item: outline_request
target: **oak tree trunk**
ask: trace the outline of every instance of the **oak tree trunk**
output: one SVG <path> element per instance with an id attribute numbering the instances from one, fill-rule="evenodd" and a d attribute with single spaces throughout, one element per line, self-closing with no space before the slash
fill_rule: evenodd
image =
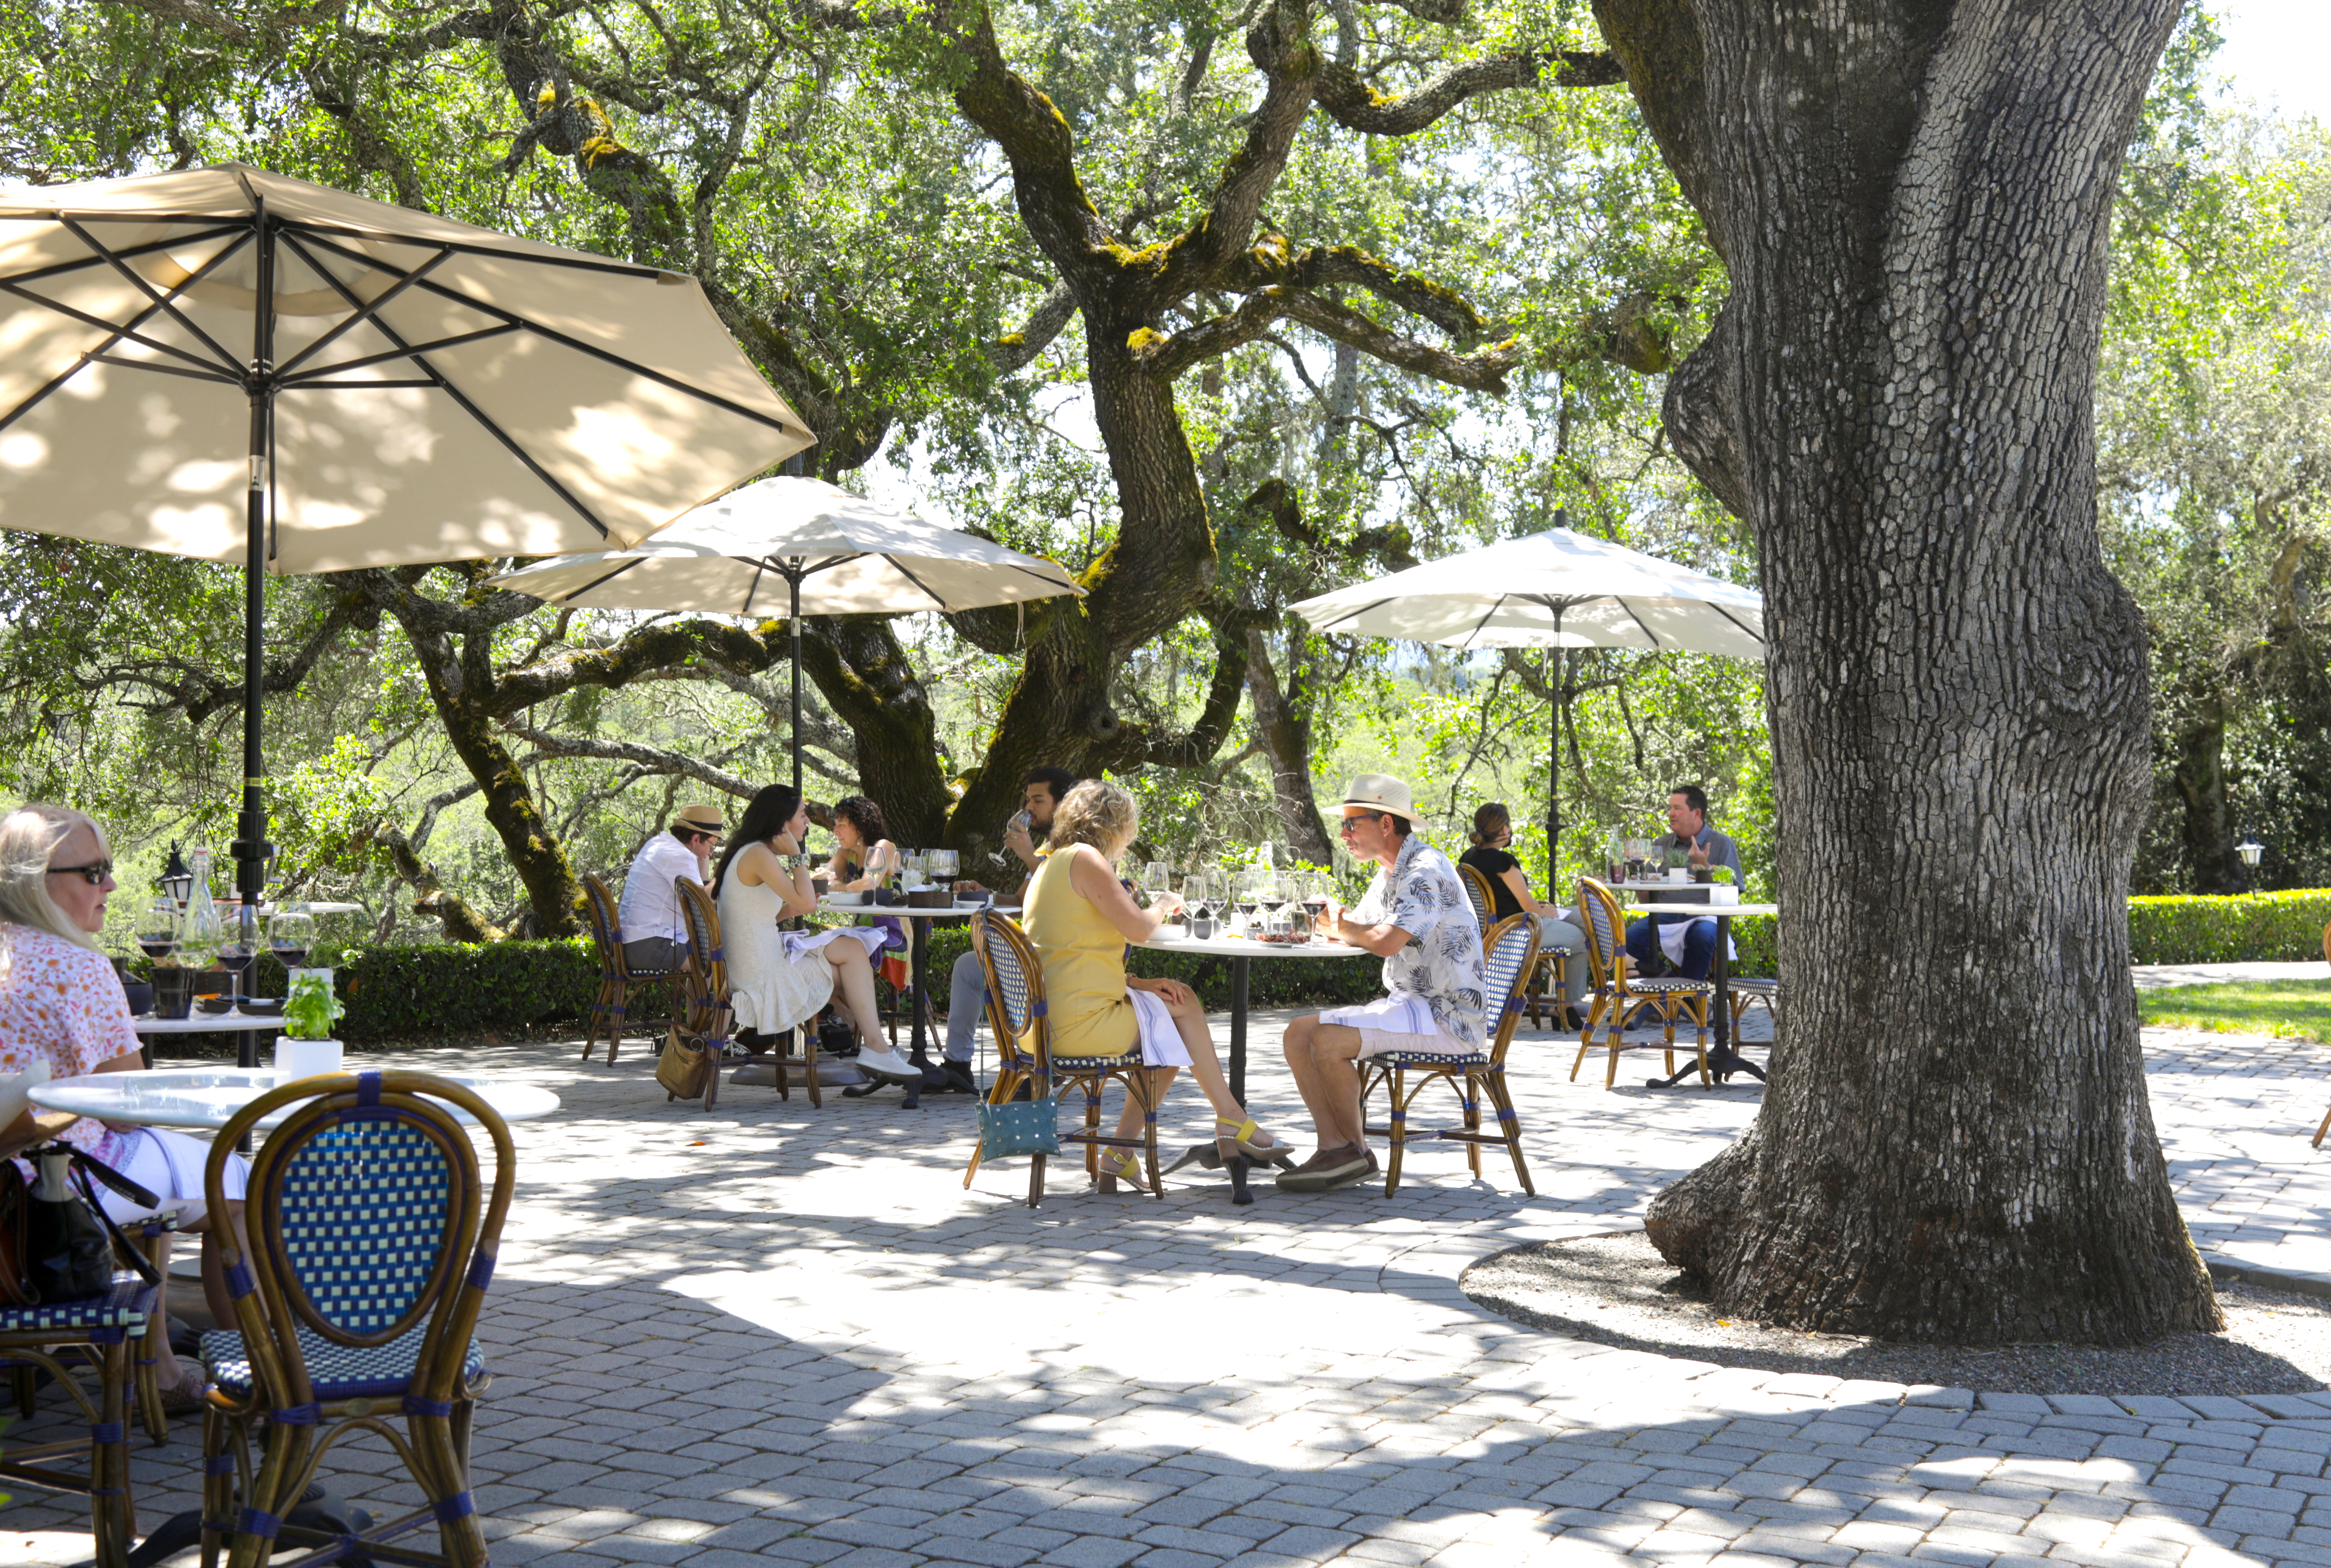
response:
<path id="1" fill-rule="evenodd" d="M 1774 5 L 1764 0 L 1597 0 L 1595 11 L 1653 130 L 1727 265 L 1732 294 L 1708 340 L 1670 378 L 1666 419 L 1679 454 L 1756 531 L 1766 603 L 1785 1029 L 1756 1122 L 1736 1145 L 1659 1196 L 1649 1221 L 1653 1241 L 1735 1315 L 1808 1328 L 1975 1344 L 2054 1338 L 2116 1344 L 2221 1322 L 2173 1198 L 2146 1099 L 2128 964 L 2126 885 L 2149 792 L 2146 646 L 2138 610 L 2103 565 L 2095 528 L 2092 414 L 2108 204 L 2144 90 L 2180 6 L 2173 0 L 2079 7 L 2031 0 Z"/>
<path id="2" fill-rule="evenodd" d="M 1333 865 L 1332 845 L 1324 828 L 1312 784 L 1312 724 L 1302 688 L 1299 645 L 1291 656 L 1289 674 L 1284 687 L 1272 661 L 1268 632 L 1259 628 L 1248 631 L 1248 687 L 1253 705 L 1255 729 L 1270 765 L 1275 804 L 1289 846 L 1298 860 L 1319 866 Z"/>
<path id="3" fill-rule="evenodd" d="M 2175 737 L 2177 751 L 2174 779 L 2183 808 L 2182 834 L 2192 879 L 2191 892 L 2222 896 L 2237 890 L 2223 764 L 2224 722 L 2222 710 L 2212 703 L 2180 728 Z"/>

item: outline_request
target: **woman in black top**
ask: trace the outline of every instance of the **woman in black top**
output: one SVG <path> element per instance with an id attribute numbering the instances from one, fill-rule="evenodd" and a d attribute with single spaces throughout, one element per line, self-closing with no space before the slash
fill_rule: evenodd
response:
<path id="1" fill-rule="evenodd" d="M 1475 812 L 1470 848 L 1460 858 L 1460 864 L 1479 870 L 1489 885 L 1493 898 L 1492 923 L 1526 911 L 1537 918 L 1541 946 L 1568 948 L 1571 956 L 1564 962 L 1566 996 L 1575 1003 L 1585 995 L 1590 983 L 1585 950 L 1585 935 L 1568 909 L 1539 900 L 1532 892 L 1516 858 L 1509 851 L 1512 832 L 1509 810 L 1503 803 L 1488 803 Z"/>

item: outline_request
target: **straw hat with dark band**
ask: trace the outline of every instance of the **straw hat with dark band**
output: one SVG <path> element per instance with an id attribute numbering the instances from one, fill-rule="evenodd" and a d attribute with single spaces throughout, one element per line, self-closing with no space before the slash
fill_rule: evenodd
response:
<path id="1" fill-rule="evenodd" d="M 676 812 L 671 824 L 673 828 L 720 836 L 726 832 L 722 812 L 715 805 L 690 805 Z"/>
<path id="2" fill-rule="evenodd" d="M 1411 789 L 1407 783 L 1393 776 L 1377 774 L 1362 774 L 1354 776 L 1341 804 L 1343 808 L 1362 807 L 1371 812 L 1397 815 L 1413 826 L 1419 822 L 1413 806 Z"/>

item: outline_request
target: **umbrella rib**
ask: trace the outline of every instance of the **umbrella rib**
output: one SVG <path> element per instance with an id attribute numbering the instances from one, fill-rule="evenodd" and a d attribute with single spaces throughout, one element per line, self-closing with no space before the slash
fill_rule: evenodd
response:
<path id="1" fill-rule="evenodd" d="M 1661 651 L 1661 646 L 1658 634 L 1645 622 L 1631 603 L 1624 597 L 1613 595 L 1613 600 L 1645 634 L 1650 639 L 1652 651 Z"/>
<path id="2" fill-rule="evenodd" d="M 423 377 L 407 378 L 355 379 L 342 381 L 304 379 L 280 391 L 302 391 L 317 389 L 368 390 L 406 388 L 440 388 L 442 382 Z"/>
<path id="3" fill-rule="evenodd" d="M 1724 605 L 1711 602 L 1709 607 L 1736 626 L 1755 641 L 1760 650 L 1765 646 L 1765 641 L 1761 632 L 1747 625 Z"/>
<path id="4" fill-rule="evenodd" d="M 738 613 L 742 615 L 749 615 L 752 601 L 757 591 L 758 584 L 766 569 L 763 562 L 755 559 L 751 564 L 754 571 Z"/>
<path id="5" fill-rule="evenodd" d="M 14 282 L 0 279 L 0 290 L 81 323 L 114 334 L 114 342 L 126 338 L 141 346 L 203 367 L 206 374 L 218 375 L 217 366 L 203 356 L 133 330 L 123 329 L 115 322 L 43 296 Z"/>
<path id="6" fill-rule="evenodd" d="M 423 280 L 416 284 L 422 290 L 483 314 L 502 319 L 569 349 L 604 361 L 649 380 L 785 433 L 794 428 L 783 420 L 711 392 L 683 380 L 537 322 L 506 308 L 480 301 L 437 281 Z M 388 264 L 352 254 L 326 240 L 317 239 L 319 246 L 347 260 L 359 261 L 381 271 L 402 275 L 399 270 Z"/>
<path id="7" fill-rule="evenodd" d="M 518 329 L 513 326 L 505 324 L 425 342 L 407 348 L 395 349 L 350 360 L 334 362 L 308 372 L 303 375 L 281 377 L 279 384 L 286 388 L 321 384 L 320 378 L 377 364 L 402 359 L 508 334 Z"/>
<path id="8" fill-rule="evenodd" d="M 540 481 L 605 538 L 612 531 L 512 437 L 425 358 L 414 353 L 411 359 L 437 389 L 442 391 L 493 436 Z M 294 235 L 286 232 L 282 241 L 302 258 L 338 292 L 353 305 L 359 303 L 340 280 L 319 264 Z M 395 346 L 410 348 L 386 321 L 375 321 L 376 328 Z"/>
<path id="9" fill-rule="evenodd" d="M 114 253 L 127 259 L 192 245 L 230 234 L 242 234 L 246 243 L 250 236 L 248 223 L 234 223 L 191 233 L 147 242 L 118 251 Z M 58 262 L 10 276 L 9 281 L 29 284 L 107 264 L 99 257 L 86 257 L 68 261 Z M 0 214 L 0 218 L 10 216 L 37 216 L 48 222 L 48 214 Z"/>
<path id="10" fill-rule="evenodd" d="M 899 556 L 885 555 L 883 558 L 932 601 L 935 608 L 942 612 L 948 611 L 951 607 L 944 597 L 930 587 Z"/>
<path id="11" fill-rule="evenodd" d="M 600 576 L 570 591 L 547 596 L 550 602 L 568 603 L 582 594 L 592 591 L 615 577 L 644 563 L 646 557 L 633 556 L 624 560 Z"/>
<path id="12" fill-rule="evenodd" d="M 279 379 L 287 377 L 297 366 L 363 322 L 371 319 L 396 298 L 452 256 L 452 251 L 441 249 L 438 253 L 287 360 L 276 367 Z M 349 368 L 347 364 L 336 364 L 328 368 L 336 370 Z"/>
<path id="13" fill-rule="evenodd" d="M 217 384 L 239 387 L 243 385 L 239 377 L 231 376 L 211 366 L 189 367 L 122 357 L 101 352 L 88 356 L 90 362 L 119 367 L 203 380 Z"/>
<path id="14" fill-rule="evenodd" d="M 141 326 L 162 309 L 157 303 L 133 318 L 126 327 L 109 329 L 109 337 L 70 366 L 55 375 L 0 418 L 0 430 L 4 430 L 39 404 L 120 339 L 121 336 Z M 225 247 L 176 287 L 179 290 L 192 286 L 248 243 L 252 237 L 246 229 L 233 244 Z"/>
<path id="15" fill-rule="evenodd" d="M 241 362 L 219 345 L 206 331 L 178 309 L 171 296 L 158 295 L 146 279 L 112 252 L 80 224 L 67 218 L 62 225 L 155 304 L 168 314 L 215 356 L 221 364 L 239 376 L 244 368 Z"/>

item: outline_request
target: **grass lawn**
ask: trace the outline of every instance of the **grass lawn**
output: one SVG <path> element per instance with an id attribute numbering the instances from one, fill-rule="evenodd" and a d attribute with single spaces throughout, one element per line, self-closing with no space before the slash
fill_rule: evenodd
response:
<path id="1" fill-rule="evenodd" d="M 2331 1041 L 2331 981 L 2293 981 L 2228 983 L 2173 987 L 2138 992 L 2137 1000 L 2143 1023 L 2222 1032 L 2271 1034 Z"/>

